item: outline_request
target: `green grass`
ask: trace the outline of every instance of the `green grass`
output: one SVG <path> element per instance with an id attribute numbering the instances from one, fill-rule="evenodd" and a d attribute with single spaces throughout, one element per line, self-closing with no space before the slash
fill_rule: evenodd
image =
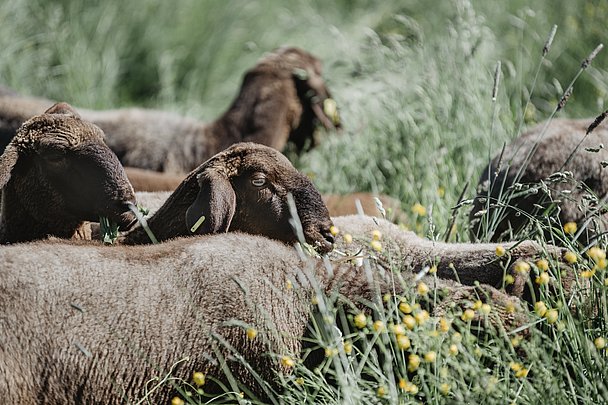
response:
<path id="1" fill-rule="evenodd" d="M 284 44 L 301 46 L 324 60 L 325 77 L 339 105 L 345 129 L 341 135 L 323 133 L 321 146 L 294 160 L 323 192 L 375 191 L 398 198 L 410 220 L 404 225 L 432 238 L 441 238 L 446 230 L 455 205 L 466 184 L 465 203 L 456 213 L 456 226 L 450 240 L 468 240 L 466 214 L 482 167 L 510 140 L 517 136 L 521 121 L 528 125 L 548 118 L 583 60 L 605 37 L 608 3 L 602 0 L 435 1 L 432 6 L 417 0 L 365 1 L 301 1 L 293 4 L 274 0 L 241 1 L 183 0 L 177 2 L 108 0 L 103 2 L 22 0 L 0 2 L 0 83 L 23 93 L 64 100 L 81 107 L 104 108 L 139 105 L 171 110 L 210 121 L 228 106 L 239 85 L 242 73 L 266 51 Z M 566 298 L 546 298 L 549 307 L 560 308 L 560 322 L 551 326 L 532 313 L 540 323 L 515 349 L 510 337 L 485 335 L 482 341 L 464 325 L 457 361 L 446 355 L 446 345 L 452 341 L 453 333 L 422 339 L 436 324 L 432 322 L 409 335 L 419 353 L 434 349 L 439 355 L 436 363 L 423 364 L 417 373 L 406 377 L 418 387 L 418 395 L 407 394 L 398 387 L 407 360 L 390 344 L 390 338 L 369 330 L 352 329 L 352 339 L 361 342 L 349 357 L 340 349 L 341 363 L 329 357 L 321 375 L 298 366 L 294 374 L 286 377 L 284 402 L 301 403 L 317 391 L 317 403 L 342 403 L 348 386 L 354 402 L 407 403 L 422 400 L 433 403 L 486 402 L 592 403 L 608 395 L 603 381 L 607 368 L 605 352 L 594 348 L 592 341 L 599 336 L 608 337 L 606 325 L 599 315 L 566 311 Z M 592 117 L 606 109 L 608 52 L 604 50 L 574 84 L 574 92 L 561 116 Z M 596 273 L 590 303 L 600 315 L 606 312 L 603 271 Z M 540 65 L 543 46 L 553 24 L 559 25 L 552 48 Z M 378 346 L 392 361 L 387 364 L 365 352 L 366 344 Z M 522 362 L 530 370 L 529 377 L 517 378 L 508 364 Z M 387 321 L 399 319 L 398 309 L 390 306 L 379 311 Z M 492 100 L 495 67 L 501 65 L 496 101 Z M 326 381 L 331 376 L 348 383 L 340 390 Z M 417 202 L 426 208 L 425 216 L 416 215 L 411 209 Z M 373 378 L 361 379 L 356 367 L 368 368 Z M 442 384 L 449 384 L 449 395 L 441 394 Z M 377 396 L 381 385 L 387 395 Z M 295 383 L 302 376 L 304 385 Z"/>

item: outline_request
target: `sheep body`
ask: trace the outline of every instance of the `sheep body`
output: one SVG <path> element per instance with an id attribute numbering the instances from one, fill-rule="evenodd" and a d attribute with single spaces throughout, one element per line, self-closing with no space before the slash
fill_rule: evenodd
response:
<path id="1" fill-rule="evenodd" d="M 0 362 L 0 395 L 9 403 L 122 403 L 140 398 L 146 393 L 146 382 L 169 373 L 175 363 L 181 364 L 172 371 L 173 376 L 188 381 L 195 370 L 225 381 L 221 367 L 226 365 L 235 378 L 252 388 L 256 394 L 264 396 L 264 392 L 249 371 L 236 360 L 230 347 L 241 354 L 265 381 L 273 381 L 274 371 L 287 371 L 271 354 L 298 356 L 306 327 L 315 283 L 327 293 L 337 289 L 349 300 L 372 299 L 377 286 L 380 293 L 392 291 L 394 274 L 377 267 L 370 278 L 364 268 L 341 263 L 329 271 L 322 260 L 303 261 L 293 248 L 259 236 L 231 233 L 170 241 L 161 245 L 108 247 L 67 244 L 55 240 L 12 246 L 0 250 L 0 261 L 7 264 L 0 269 L 0 326 L 1 351 Z M 377 224 L 369 217 L 350 216 L 334 219 L 339 227 L 363 240 L 373 229 L 380 229 L 386 247 L 400 264 L 399 271 L 418 271 L 439 252 L 459 270 L 484 272 L 496 245 L 448 245 L 425 242 L 381 219 Z M 148 399 L 151 403 L 166 403 L 172 394 L 166 387 L 153 392 Z M 511 252 L 515 257 L 537 254 L 532 244 Z M 340 245 L 341 249 L 369 250 L 365 241 L 360 244 Z M 513 301 L 488 287 L 492 297 L 505 303 Z M 245 327 L 255 327 L 259 335 L 253 340 L 247 338 Z M 468 288 L 447 283 L 459 297 Z M 286 288 L 288 279 L 295 287 Z"/>
<path id="2" fill-rule="evenodd" d="M 181 175 L 192 170 L 208 158 L 235 143 L 246 141 L 261 143 L 282 151 L 289 140 L 300 150 L 311 141 L 317 119 L 327 127 L 339 126 L 337 116 L 328 117 L 323 110 L 323 101 L 331 97 L 322 79 L 320 61 L 308 52 L 297 48 L 281 48 L 265 56 L 245 74 L 239 93 L 229 108 L 220 118 L 209 124 L 168 112 L 135 108 L 101 111 L 80 109 L 82 116 L 100 126 L 107 133 L 106 141 L 124 165 Z M 12 136 L 16 128 L 25 118 L 41 112 L 51 104 L 48 100 L 10 95 L 4 96 L 0 94 L 0 134 L 7 143 L 6 136 Z"/>
<path id="3" fill-rule="evenodd" d="M 516 215 L 517 210 L 537 216 L 544 210 L 535 206 L 540 205 L 547 208 L 552 201 L 557 201 L 559 208 L 559 218 L 561 223 L 572 222 L 582 223 L 588 213 L 590 190 L 602 199 L 608 191 L 608 181 L 605 175 L 602 162 L 608 161 L 608 150 L 599 146 L 608 144 L 608 128 L 600 126 L 588 136 L 584 135 L 592 119 L 553 119 L 549 124 L 545 133 L 541 136 L 545 123 L 540 124 L 528 130 L 506 147 L 500 163 L 497 155 L 483 171 L 479 181 L 478 192 L 470 215 L 473 239 L 479 234 L 482 223 L 480 218 L 487 208 L 488 189 L 490 189 L 490 206 L 495 203 L 501 192 L 506 193 L 509 188 L 515 186 L 519 171 L 523 171 L 517 183 L 532 185 L 532 192 L 512 199 L 507 203 L 517 209 L 506 209 L 494 233 L 490 239 L 497 240 L 512 228 L 516 232 L 527 223 L 526 215 Z M 608 217 L 604 214 L 599 216 L 597 225 L 588 228 L 593 234 L 606 229 Z M 539 146 L 524 169 L 525 160 L 537 141 Z M 562 176 L 550 178 L 556 172 L 570 172 L 572 176 Z M 547 187 L 550 197 L 542 189 L 541 180 Z M 592 148 L 593 152 L 585 149 Z"/>

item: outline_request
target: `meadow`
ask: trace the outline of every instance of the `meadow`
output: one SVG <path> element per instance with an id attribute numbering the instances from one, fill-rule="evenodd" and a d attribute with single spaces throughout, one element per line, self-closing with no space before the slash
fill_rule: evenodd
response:
<path id="1" fill-rule="evenodd" d="M 168 110 L 210 121 L 227 107 L 240 84 L 241 75 L 265 52 L 285 44 L 303 47 L 324 61 L 324 76 L 338 104 L 345 130 L 340 134 L 319 132 L 320 146 L 300 156 L 287 152 L 298 168 L 308 174 L 322 192 L 341 193 L 367 191 L 387 194 L 400 200 L 408 219 L 401 225 L 429 238 L 468 241 L 467 214 L 481 170 L 496 153 L 526 127 L 550 117 L 571 81 L 575 79 L 571 97 L 557 116 L 594 118 L 608 108 L 608 51 L 602 51 L 582 73 L 580 64 L 605 38 L 608 3 L 602 0 L 565 0 L 509 1 L 457 0 L 425 2 L 410 0 L 354 0 L 281 2 L 277 0 L 236 1 L 182 0 L 175 2 L 149 1 L 6 0 L 0 3 L 0 83 L 22 93 L 67 101 L 75 106 L 100 109 L 136 105 Z M 608 369 L 604 339 L 608 339 L 605 269 L 592 275 L 588 301 L 574 303 L 562 295 L 541 297 L 547 308 L 530 309 L 530 327 L 515 334 L 480 333 L 459 317 L 443 332 L 439 320 L 419 322 L 405 332 L 421 361 L 415 367 L 399 347 L 396 333 L 376 326 L 371 318 L 359 327 L 354 322 L 355 313 L 328 304 L 327 312 L 347 320 L 352 330 L 344 336 L 357 344 L 355 349 L 342 346 L 330 350 L 322 368 L 310 371 L 297 363 L 293 374 L 285 377 L 285 390 L 271 398 L 274 403 L 547 403 L 597 403 L 608 401 L 608 390 L 604 378 Z M 413 288 L 410 296 L 387 301 L 380 312 L 383 325 L 400 322 L 407 314 L 399 304 L 403 301 L 415 306 L 417 291 Z M 584 271 L 598 266 L 596 260 L 580 253 L 583 246 L 568 247 L 579 256 L 573 268 Z M 229 392 L 219 401 L 256 401 Z M 546 56 L 542 51 L 554 25 L 558 28 Z M 197 394 L 184 399 L 197 403 Z M 319 335 L 317 345 L 328 347 Z"/>

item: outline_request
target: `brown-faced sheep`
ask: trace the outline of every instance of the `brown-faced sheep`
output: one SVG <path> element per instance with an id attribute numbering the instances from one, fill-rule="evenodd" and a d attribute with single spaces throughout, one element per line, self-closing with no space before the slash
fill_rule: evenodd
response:
<path id="1" fill-rule="evenodd" d="M 193 119 L 166 112 L 134 108 L 106 111 L 93 111 L 80 109 L 82 116 L 100 126 L 106 134 L 106 142 L 124 165 L 177 174 L 183 174 L 192 170 L 208 158 L 237 142 L 249 141 L 263 144 L 282 150 L 288 142 L 293 142 L 298 150 L 313 141 L 312 137 L 317 121 L 327 127 L 340 126 L 335 106 L 327 107 L 326 102 L 331 96 L 321 75 L 321 63 L 316 57 L 299 48 L 285 47 L 263 56 L 253 68 L 246 72 L 239 93 L 227 111 L 213 123 L 205 124 Z M 49 104 L 47 100 L 12 96 L 0 97 L 0 135 L 5 136 L 26 118 L 43 110 Z"/>
<path id="2" fill-rule="evenodd" d="M 290 223 L 288 195 L 292 195 L 306 241 L 323 252 L 331 251 L 333 240 L 330 230 L 332 222 L 319 193 L 309 179 L 294 168 L 285 156 L 271 147 L 248 142 L 235 144 L 211 158 L 190 173 L 187 177 L 147 222 L 158 240 L 190 235 L 234 231 L 258 234 L 286 242 L 295 242 L 297 238 Z M 149 243 L 149 237 L 143 228 L 137 227 L 130 232 L 122 239 L 125 244 Z M 192 230 L 203 215 L 205 220 L 196 229 Z"/>
<path id="3" fill-rule="evenodd" d="M 303 259 L 295 250 L 283 244 L 258 236 L 230 233 L 221 235 L 175 240 L 159 245 L 115 247 L 111 249 L 88 245 L 80 246 L 52 241 L 10 246 L 0 250 L 0 289 L 4 292 L 0 297 L 0 394 L 7 403 L 121 403 L 138 400 L 147 393 L 149 403 L 166 403 L 173 394 L 169 386 L 152 389 L 157 379 L 169 374 L 188 381 L 195 370 L 225 382 L 227 371 L 256 394 L 263 396 L 269 387 L 260 386 L 251 370 L 272 383 L 275 371 L 286 370 L 277 359 L 281 355 L 298 355 L 307 326 L 312 297 L 317 288 L 327 293 L 338 290 L 352 302 L 374 299 L 376 290 L 382 294 L 402 285 L 392 280 L 400 275 L 375 264 L 370 276 L 365 266 L 355 267 L 342 260 L 330 269 L 323 260 Z M 403 257 L 398 268 L 409 283 L 414 283 L 410 275 L 422 269 L 429 259 L 427 247 L 416 249 L 417 240 L 382 219 L 377 226 L 369 217 L 336 218 L 337 225 L 355 236 L 353 244 L 339 246 L 342 250 L 364 251 L 359 254 L 376 256 L 369 248 L 369 229 L 380 229 L 385 244 L 395 236 L 394 258 Z M 468 247 L 454 245 L 442 251 L 459 269 L 460 264 L 482 275 L 495 246 Z M 447 283 L 448 299 L 466 297 L 475 300 L 478 289 Z M 495 305 L 517 305 L 514 300 L 487 286 Z M 259 332 L 255 339 L 247 338 L 246 327 L 254 327 Z M 529 249 L 512 250 L 514 256 L 539 253 Z M 241 386 L 232 386 L 235 391 L 248 390 Z M 507 322 L 516 318 L 511 314 Z"/>
<path id="4" fill-rule="evenodd" d="M 84 221 L 97 221 L 101 215 L 117 222 L 124 230 L 135 218 L 126 205 L 135 203 L 134 192 L 117 157 L 103 141 L 103 132 L 97 127 L 85 121 L 66 103 L 58 103 L 42 114 L 31 118 L 22 125 L 0 158 L 0 178 L 1 198 L 0 221 L 0 243 L 13 243 L 41 239 L 51 235 L 63 238 L 71 238 Z"/>
<path id="5" fill-rule="evenodd" d="M 593 119 L 552 119 L 543 133 L 546 123 L 536 126 L 523 134 L 506 147 L 502 157 L 496 156 L 482 172 L 470 217 L 472 226 L 471 235 L 473 239 L 483 234 L 486 227 L 493 226 L 495 230 L 489 237 L 490 241 L 508 238 L 522 230 L 530 221 L 530 217 L 540 218 L 545 225 L 559 226 L 569 222 L 576 222 L 580 226 L 595 211 L 594 220 L 579 240 L 587 241 L 592 236 L 607 229 L 608 219 L 604 210 L 598 212 L 594 209 L 599 200 L 605 199 L 608 192 L 608 178 L 603 167 L 608 159 L 608 152 L 603 145 L 608 145 L 608 127 L 599 127 L 586 137 L 586 131 Z M 559 207 L 555 214 L 559 219 L 560 223 L 548 223 L 545 212 L 552 205 Z"/>

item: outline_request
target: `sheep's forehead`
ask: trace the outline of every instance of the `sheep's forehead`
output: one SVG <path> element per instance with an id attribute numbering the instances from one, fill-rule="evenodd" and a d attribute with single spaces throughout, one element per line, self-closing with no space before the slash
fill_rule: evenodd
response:
<path id="1" fill-rule="evenodd" d="M 16 145 L 18 149 L 30 148 L 42 142 L 55 143 L 63 146 L 72 147 L 80 144 L 84 142 L 103 142 L 103 132 L 97 127 L 78 118 L 55 114 L 47 114 L 34 117 L 27 121 L 20 127 L 12 141 Z"/>

